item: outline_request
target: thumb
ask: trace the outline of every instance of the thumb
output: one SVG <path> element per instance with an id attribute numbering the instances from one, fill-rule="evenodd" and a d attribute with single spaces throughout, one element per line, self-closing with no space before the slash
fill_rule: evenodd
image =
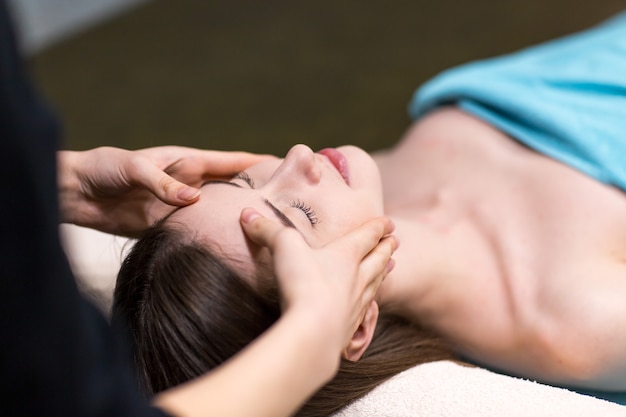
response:
<path id="1" fill-rule="evenodd" d="M 263 216 L 257 211 L 251 208 L 244 208 L 241 213 L 240 218 L 243 229 L 248 238 L 254 242 L 262 246 L 269 246 L 271 242 L 275 240 L 280 229 L 279 225 Z"/>
<path id="2" fill-rule="evenodd" d="M 289 239 L 290 233 L 293 230 L 286 227 L 261 215 L 259 212 L 251 208 L 246 208 L 242 210 L 240 218 L 243 229 L 248 238 L 259 245 L 267 247 L 274 253 L 279 247 L 282 241 Z M 296 243 L 292 241 L 291 244 Z"/>

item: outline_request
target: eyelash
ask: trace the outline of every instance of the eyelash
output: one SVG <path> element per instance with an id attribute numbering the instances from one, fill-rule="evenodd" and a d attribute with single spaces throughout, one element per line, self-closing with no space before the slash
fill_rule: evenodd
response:
<path id="1" fill-rule="evenodd" d="M 316 215 L 314 210 L 309 206 L 308 206 L 303 202 L 300 200 L 296 200 L 291 203 L 291 207 L 296 208 L 302 211 L 307 217 L 312 226 L 316 226 L 319 222 L 319 220 Z"/>
<path id="2" fill-rule="evenodd" d="M 319 222 L 315 212 L 312 208 L 300 200 L 294 200 L 290 205 L 291 207 L 296 208 L 302 211 L 307 217 L 312 226 L 316 226 Z M 252 188 L 254 188 L 254 182 L 252 178 L 244 171 L 243 171 L 236 174 L 234 178 L 239 179 L 245 182 Z"/>
<path id="3" fill-rule="evenodd" d="M 253 179 L 244 171 L 237 173 L 234 178 L 242 180 L 248 184 L 251 188 L 255 188 L 254 185 L 255 185 Z"/>

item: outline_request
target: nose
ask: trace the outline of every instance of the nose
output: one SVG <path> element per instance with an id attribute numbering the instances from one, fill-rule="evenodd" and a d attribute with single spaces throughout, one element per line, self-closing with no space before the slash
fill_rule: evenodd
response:
<path id="1" fill-rule="evenodd" d="M 292 147 L 288 152 L 279 170 L 281 174 L 290 176 L 293 179 L 299 181 L 303 179 L 308 183 L 312 185 L 319 184 L 321 177 L 321 169 L 313 151 L 308 146 L 301 144 L 299 144 Z"/>

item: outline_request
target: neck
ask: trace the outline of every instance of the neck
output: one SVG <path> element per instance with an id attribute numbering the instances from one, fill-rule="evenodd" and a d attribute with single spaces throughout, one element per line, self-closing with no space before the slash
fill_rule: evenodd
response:
<path id="1" fill-rule="evenodd" d="M 401 243 L 393 257 L 396 262 L 395 268 L 385 280 L 379 292 L 378 301 L 381 308 L 404 315 L 428 317 L 428 311 L 434 311 L 451 302 L 449 298 L 450 290 L 449 285 L 456 285 L 467 277 L 467 270 L 476 270 L 476 265 L 489 258 L 489 250 L 486 246 L 484 238 L 469 215 L 465 217 L 459 209 L 454 210 L 449 207 L 439 207 L 420 214 L 390 215 L 396 226 L 395 233 Z"/>
<path id="2" fill-rule="evenodd" d="M 387 276 L 380 289 L 378 301 L 381 308 L 403 314 L 410 310 L 412 304 L 420 305 L 423 298 L 432 291 L 435 278 L 439 273 L 441 266 L 441 254 L 442 250 L 439 246 L 440 236 L 425 222 L 414 219 L 392 216 L 395 226 L 395 234 L 401 243 L 393 257 L 395 261 L 394 270 Z"/>

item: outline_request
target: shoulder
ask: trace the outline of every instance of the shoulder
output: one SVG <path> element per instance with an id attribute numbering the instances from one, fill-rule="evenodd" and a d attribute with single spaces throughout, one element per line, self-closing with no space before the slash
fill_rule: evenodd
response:
<path id="1" fill-rule="evenodd" d="M 535 305 L 535 311 L 527 316 L 534 322 L 531 340 L 535 347 L 540 346 L 545 354 L 545 365 L 542 371 L 547 373 L 546 377 L 561 383 L 588 388 L 610 390 L 626 390 L 626 308 L 626 265 L 609 260 L 579 264 L 577 270 L 572 269 L 570 274 L 554 280 L 562 285 L 560 289 L 555 286 L 544 288 L 545 293 Z"/>

